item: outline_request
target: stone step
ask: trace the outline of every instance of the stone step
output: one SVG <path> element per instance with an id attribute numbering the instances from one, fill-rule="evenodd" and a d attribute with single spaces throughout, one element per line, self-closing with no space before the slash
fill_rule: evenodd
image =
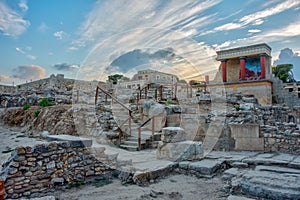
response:
<path id="1" fill-rule="evenodd" d="M 126 145 L 122 144 L 121 143 L 120 148 L 125 149 L 129 151 L 137 151 L 138 149 L 138 147 L 136 146 Z"/>
<path id="2" fill-rule="evenodd" d="M 124 145 L 133 146 L 137 147 L 138 146 L 138 142 L 136 141 L 127 141 L 129 140 L 123 142 Z"/>

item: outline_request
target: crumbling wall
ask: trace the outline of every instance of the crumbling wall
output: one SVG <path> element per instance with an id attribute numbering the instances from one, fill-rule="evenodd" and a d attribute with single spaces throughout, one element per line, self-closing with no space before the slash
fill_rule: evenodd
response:
<path id="1" fill-rule="evenodd" d="M 106 163 L 114 164 L 117 160 L 110 160 L 104 153 L 104 147 L 101 151 L 97 150 L 97 158 L 92 154 L 90 153 L 88 145 L 78 141 L 75 142 L 54 142 L 36 145 L 37 146 L 18 147 L 12 154 L 8 161 L 3 166 L 0 176 L 1 179 L 5 181 L 5 185 L 7 198 L 12 198 L 29 197 L 33 193 L 47 191 L 54 187 L 59 185 L 75 183 L 79 181 L 83 181 L 90 177 L 107 175 L 114 170 Z"/>
<path id="2" fill-rule="evenodd" d="M 0 85 L 0 91 L 1 93 L 12 92 L 16 91 L 16 87 L 14 86 Z"/>

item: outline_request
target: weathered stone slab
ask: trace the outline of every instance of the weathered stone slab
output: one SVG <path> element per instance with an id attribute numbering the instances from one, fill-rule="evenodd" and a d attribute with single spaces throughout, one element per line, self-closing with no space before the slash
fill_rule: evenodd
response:
<path id="1" fill-rule="evenodd" d="M 236 138 L 235 143 L 235 150 L 242 151 L 248 151 L 246 150 L 253 151 L 263 151 L 264 149 L 264 139 L 262 138 L 248 138 L 244 137 L 246 138 Z"/>
<path id="2" fill-rule="evenodd" d="M 174 143 L 164 143 L 160 141 L 158 145 L 157 154 L 157 158 L 160 159 L 165 159 L 173 161 L 196 160 L 195 159 L 201 158 L 202 154 L 201 145 L 203 144 L 200 142 L 186 141 Z"/>
<path id="3" fill-rule="evenodd" d="M 253 200 L 255 199 L 244 197 L 239 196 L 231 195 L 226 199 L 229 200 Z"/>
<path id="4" fill-rule="evenodd" d="M 242 192 L 258 197 L 270 199 L 299 199 L 300 195 L 300 187 L 299 183 L 300 177 L 300 170 L 293 169 L 281 167 L 267 166 L 257 166 L 254 170 L 248 171 L 242 178 L 241 182 L 241 186 Z"/>
<path id="5" fill-rule="evenodd" d="M 298 157 L 294 158 L 294 160 L 289 163 L 289 166 L 295 168 L 300 169 L 300 156 L 296 156 Z"/>
<path id="6" fill-rule="evenodd" d="M 78 136 L 62 135 L 49 135 L 45 138 L 49 141 L 67 141 L 69 142 L 71 146 L 83 147 L 84 146 L 88 147 L 92 146 L 92 140 L 87 138 L 77 137 Z"/>
<path id="7" fill-rule="evenodd" d="M 206 175 L 210 175 L 216 172 L 221 166 L 224 161 L 220 160 L 216 160 L 207 159 L 196 162 L 190 163 L 189 168 L 190 170 L 194 170 L 200 173 L 201 174 Z"/>
<path id="8" fill-rule="evenodd" d="M 259 125 L 257 124 L 228 124 L 231 130 L 231 137 L 236 138 L 258 138 L 259 136 Z"/>
<path id="9" fill-rule="evenodd" d="M 166 127 L 162 129 L 161 140 L 162 142 L 167 143 L 174 142 L 178 142 L 185 141 L 186 139 L 186 134 L 182 128 L 178 127 Z"/>
<path id="10" fill-rule="evenodd" d="M 225 171 L 224 172 L 222 176 L 222 179 L 225 180 L 231 180 L 231 179 L 239 174 L 239 172 L 238 168 L 231 168 Z"/>

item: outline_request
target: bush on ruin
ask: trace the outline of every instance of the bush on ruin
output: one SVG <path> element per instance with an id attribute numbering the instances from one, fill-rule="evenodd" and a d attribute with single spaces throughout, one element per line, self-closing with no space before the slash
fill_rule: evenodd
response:
<path id="1" fill-rule="evenodd" d="M 51 102 L 46 98 L 44 98 L 42 99 L 38 102 L 39 107 L 40 106 L 45 107 L 51 106 L 54 104 Z"/>
<path id="2" fill-rule="evenodd" d="M 38 116 L 40 112 L 40 110 L 35 110 L 34 112 L 34 116 L 35 118 L 38 117 Z"/>
<path id="3" fill-rule="evenodd" d="M 24 111 L 30 108 L 30 104 L 26 103 L 25 105 L 24 103 L 23 109 Z"/>

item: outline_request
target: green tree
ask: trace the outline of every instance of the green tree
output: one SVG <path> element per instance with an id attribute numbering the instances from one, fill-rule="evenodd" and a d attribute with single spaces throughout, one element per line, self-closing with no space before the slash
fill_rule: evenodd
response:
<path id="1" fill-rule="evenodd" d="M 285 83 L 295 82 L 295 81 L 292 70 L 293 69 L 293 65 L 291 64 L 281 64 L 277 65 L 278 66 L 272 68 L 272 72 L 275 76 L 276 77 L 277 77 Z"/>
<path id="2" fill-rule="evenodd" d="M 124 75 L 119 74 L 116 74 L 108 76 L 108 82 L 111 82 L 113 84 L 117 84 L 118 80 L 119 80 L 124 77 L 122 76 Z"/>

